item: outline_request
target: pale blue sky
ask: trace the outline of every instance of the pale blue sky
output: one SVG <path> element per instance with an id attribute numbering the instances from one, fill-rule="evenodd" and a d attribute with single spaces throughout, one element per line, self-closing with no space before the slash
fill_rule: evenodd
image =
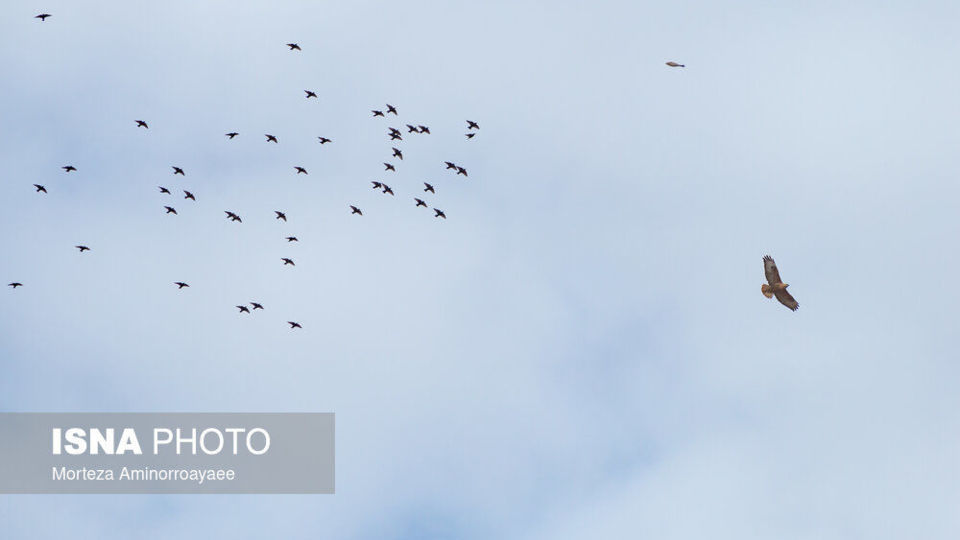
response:
<path id="1" fill-rule="evenodd" d="M 958 94 L 956 28 L 960 7 L 948 2 L 670 3 L 303 2 L 19 3 L 0 17 L 0 158 L 3 162 L 0 279 L 26 285 L 0 293 L 0 408 L 12 411 L 334 411 L 337 415 L 337 495 L 324 496 L 1 496 L 3 538 L 351 538 L 952 539 L 960 535 L 960 425 L 955 307 L 960 297 L 949 276 L 958 265 Z M 770 253 L 802 306 L 795 314 L 761 295 L 762 255 Z M 424 180 L 434 184 L 446 222 L 412 206 Z M 385 127 L 426 123 L 433 133 L 390 144 Z M 158 194 L 157 185 L 194 191 L 197 203 Z M 393 145 L 405 151 L 397 173 L 382 173 Z M 256 300 L 268 309 L 240 317 L 232 305 Z M 371 190 L 369 180 L 386 180 L 398 195 L 392 199 Z M 400 118 L 369 118 L 388 101 L 399 108 Z M 449 175 L 444 159 L 464 164 L 470 179 Z M 482 125 L 475 140 L 464 140 L 467 117 Z M 243 215 L 242 226 L 224 220 L 224 209 Z M 273 220 L 273 210 L 286 210 L 289 223 Z M 301 321 L 303 332 L 288 331 L 286 320 Z"/>

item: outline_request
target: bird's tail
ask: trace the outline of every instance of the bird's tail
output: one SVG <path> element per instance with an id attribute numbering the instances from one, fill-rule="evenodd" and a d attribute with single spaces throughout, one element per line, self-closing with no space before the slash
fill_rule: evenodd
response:
<path id="1" fill-rule="evenodd" d="M 766 297 L 768 298 L 772 298 L 773 296 L 773 289 L 770 285 L 766 284 L 762 284 L 761 289 L 762 294 Z"/>

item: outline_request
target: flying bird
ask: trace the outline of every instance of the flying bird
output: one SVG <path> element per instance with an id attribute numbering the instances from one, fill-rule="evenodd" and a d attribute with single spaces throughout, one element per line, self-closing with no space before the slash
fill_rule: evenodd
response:
<path id="1" fill-rule="evenodd" d="M 322 145 L 332 141 L 331 139 L 324 137 L 318 136 L 319 142 Z"/>
<path id="2" fill-rule="evenodd" d="M 76 171 L 77 170 L 74 166 L 70 165 L 68 165 L 66 166 L 61 167 L 61 168 L 68 173 L 72 171 Z"/>
<path id="3" fill-rule="evenodd" d="M 388 129 L 389 133 L 397 135 L 401 135 L 401 133 L 398 129 L 393 127 L 389 127 Z"/>
<path id="4" fill-rule="evenodd" d="M 393 191 L 388 185 L 384 184 L 383 187 L 383 193 L 386 194 L 394 195 L 394 193 Z"/>
<path id="5" fill-rule="evenodd" d="M 227 218 L 233 221 L 240 222 L 242 223 L 240 216 L 230 211 L 225 211 Z"/>
<path id="6" fill-rule="evenodd" d="M 383 184 L 380 182 L 375 181 L 371 181 L 373 190 L 374 189 L 378 189 L 382 188 Z"/>
<path id="7" fill-rule="evenodd" d="M 239 309 L 239 313 L 248 313 L 249 315 L 250 311 L 249 308 L 248 308 L 244 305 L 238 305 L 234 307 L 236 307 Z"/>
<path id="8" fill-rule="evenodd" d="M 469 120 L 465 120 L 468 124 L 468 129 L 478 129 L 481 127 L 476 122 Z"/>
<path id="9" fill-rule="evenodd" d="M 296 169 L 297 174 L 308 174 L 307 170 L 304 168 L 300 166 L 295 166 L 295 171 Z"/>
<path id="10" fill-rule="evenodd" d="M 188 286 L 190 285 L 184 282 L 174 282 L 175 285 L 177 285 L 178 289 L 179 290 L 186 287 L 190 287 Z"/>
<path id="11" fill-rule="evenodd" d="M 317 94 L 315 92 L 308 90 L 304 90 L 306 94 L 306 97 L 307 99 L 312 98 L 317 98 Z"/>
<path id="12" fill-rule="evenodd" d="M 457 169 L 457 166 L 452 162 L 447 161 L 445 162 L 444 162 L 446 166 L 446 169 Z"/>
<path id="13" fill-rule="evenodd" d="M 226 133 L 225 136 L 232 140 L 235 137 L 240 134 L 237 132 L 229 132 L 231 133 Z"/>
<path id="14" fill-rule="evenodd" d="M 299 323 L 291 321 L 287 321 L 289 322 L 287 323 L 291 325 L 291 329 L 299 328 L 302 329 L 302 327 Z"/>
<path id="15" fill-rule="evenodd" d="M 298 241 L 297 237 L 293 236 L 286 237 L 286 239 L 289 243 L 290 242 Z"/>
<path id="16" fill-rule="evenodd" d="M 267 142 L 271 142 L 278 143 L 277 138 L 274 136 L 269 134 L 265 134 L 266 140 Z"/>
<path id="17" fill-rule="evenodd" d="M 389 133 L 390 139 L 393 140 L 403 140 L 401 135 L 397 133 Z"/>
<path id="18" fill-rule="evenodd" d="M 361 210 L 355 206 L 351 205 L 350 206 L 350 207 L 352 210 L 351 214 L 358 214 L 362 216 L 363 215 Z"/>
<path id="19" fill-rule="evenodd" d="M 389 163 L 384 162 L 385 167 L 385 171 L 396 171 L 393 165 Z"/>
<path id="20" fill-rule="evenodd" d="M 8 286 L 14 289 L 18 287 L 22 287 L 23 285 L 22 283 L 18 282 L 11 282 L 13 283 L 9 283 Z"/>
<path id="21" fill-rule="evenodd" d="M 262 310 L 264 309 L 262 305 L 259 303 L 255 302 L 251 302 L 251 305 L 254 311 L 255 310 L 259 309 Z"/>
<path id="22" fill-rule="evenodd" d="M 145 121 L 141 120 L 135 120 L 136 123 L 138 127 L 148 128 L 148 124 Z"/>
<path id="23" fill-rule="evenodd" d="M 457 167 L 457 174 L 460 175 L 468 176 L 466 169 L 462 167 Z"/>
<path id="24" fill-rule="evenodd" d="M 428 127 L 427 126 L 419 125 L 418 124 L 418 128 L 421 134 L 422 133 L 430 134 L 430 131 Z"/>
<path id="25" fill-rule="evenodd" d="M 47 192 L 46 188 L 42 185 L 37 184 L 33 184 L 33 185 L 38 193 L 40 192 L 47 193 Z"/>
<path id="26" fill-rule="evenodd" d="M 393 153 L 393 157 L 397 157 L 401 160 L 403 160 L 403 156 L 402 151 L 394 147 L 392 147 Z"/>
<path id="27" fill-rule="evenodd" d="M 291 51 L 295 50 L 302 51 L 301 47 L 296 43 L 287 43 L 286 46 L 288 46 Z"/>
<path id="28" fill-rule="evenodd" d="M 78 249 L 80 253 L 83 253 L 84 251 L 88 251 L 91 249 L 90 248 L 84 245 L 77 245 L 74 247 Z"/>
<path id="29" fill-rule="evenodd" d="M 426 209 L 427 205 L 422 199 L 417 198 L 413 199 L 416 201 L 416 207 L 424 206 Z"/>
<path id="30" fill-rule="evenodd" d="M 174 175 L 179 174 L 183 176 L 185 176 L 185 174 L 182 168 L 176 166 L 172 166 L 172 167 L 174 171 L 173 173 Z"/>
<path id="31" fill-rule="evenodd" d="M 162 186 L 158 186 L 159 189 L 162 194 L 171 194 L 171 192 L 166 188 Z"/>
<path id="32" fill-rule="evenodd" d="M 782 282 L 776 265 L 773 258 L 768 255 L 763 256 L 765 278 L 766 277 L 768 284 L 762 284 L 761 291 L 768 299 L 775 296 L 779 302 L 793 311 L 798 310 L 799 304 L 787 290 L 789 285 Z"/>
<path id="33" fill-rule="evenodd" d="M 372 110 L 373 115 L 371 116 L 375 117 L 379 116 L 381 117 L 385 117 L 384 113 L 382 111 L 378 110 Z"/>
<path id="34" fill-rule="evenodd" d="M 423 191 L 426 192 L 435 193 L 434 187 L 431 184 L 424 182 L 425 187 Z"/>
<path id="35" fill-rule="evenodd" d="M 475 135 L 475 133 L 471 132 L 470 133 L 466 133 L 465 135 L 467 139 L 472 139 Z"/>
<path id="36" fill-rule="evenodd" d="M 669 61 L 665 63 L 667 64 L 665 65 L 672 67 L 684 67 L 686 66 L 673 61 Z"/>
<path id="37" fill-rule="evenodd" d="M 39 19 L 43 22 L 47 18 L 52 16 L 51 14 L 43 13 L 41 14 L 39 14 L 34 17 Z"/>
<path id="38" fill-rule="evenodd" d="M 392 113 L 395 115 L 397 115 L 398 114 L 396 108 L 393 106 L 389 104 L 386 104 L 388 113 Z"/>
<path id="39" fill-rule="evenodd" d="M 407 130 L 408 128 L 408 133 L 419 133 L 419 129 L 416 127 L 412 125 L 408 124 L 406 124 Z"/>
<path id="40" fill-rule="evenodd" d="M 184 190 L 185 195 L 184 199 L 187 199 L 196 201 L 195 197 L 191 192 Z"/>
<path id="41" fill-rule="evenodd" d="M 280 211 L 275 211 L 276 216 L 275 220 L 276 219 L 280 220 L 281 219 L 286 222 L 287 220 L 285 213 Z"/>
<path id="42" fill-rule="evenodd" d="M 435 217 L 446 219 L 445 213 L 441 210 L 434 208 L 433 208 L 435 212 Z"/>
<path id="43" fill-rule="evenodd" d="M 291 265 L 295 266 L 295 264 L 293 260 L 289 258 L 282 258 L 281 260 L 283 261 L 284 265 Z"/>
<path id="44" fill-rule="evenodd" d="M 172 207 L 168 206 L 164 206 L 165 209 L 167 214 L 173 213 L 171 214 L 177 215 L 177 211 Z"/>

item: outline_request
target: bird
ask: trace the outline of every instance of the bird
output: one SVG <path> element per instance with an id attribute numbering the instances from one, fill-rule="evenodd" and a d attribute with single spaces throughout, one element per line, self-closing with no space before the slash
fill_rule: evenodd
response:
<path id="1" fill-rule="evenodd" d="M 383 193 L 386 194 L 395 195 L 393 191 L 388 185 L 384 184 L 383 187 Z"/>
<path id="2" fill-rule="evenodd" d="M 84 245 L 77 245 L 74 247 L 78 249 L 80 253 L 83 253 L 84 251 L 88 251 L 91 249 L 90 248 Z"/>
<path id="3" fill-rule="evenodd" d="M 390 133 L 389 135 L 391 140 L 403 140 L 401 135 L 396 133 Z"/>
<path id="4" fill-rule="evenodd" d="M 302 329 L 302 327 L 299 323 L 291 321 L 286 321 L 291 325 L 291 329 L 299 328 Z"/>
<path id="5" fill-rule="evenodd" d="M 185 176 L 185 174 L 182 168 L 176 166 L 172 166 L 172 167 L 174 171 L 173 173 L 174 175 L 179 174 L 183 176 Z"/>
<path id="6" fill-rule="evenodd" d="M 667 64 L 665 65 L 672 67 L 684 67 L 686 66 L 673 61 L 669 61 L 665 63 Z"/>
<path id="7" fill-rule="evenodd" d="M 231 133 L 226 133 L 225 136 L 232 140 L 235 137 L 240 134 L 237 132 L 229 132 Z"/>
<path id="8" fill-rule="evenodd" d="M 427 126 L 419 125 L 418 124 L 418 128 L 421 134 L 422 133 L 430 134 L 430 131 L 428 127 Z"/>
<path id="9" fill-rule="evenodd" d="M 384 113 L 382 111 L 378 110 L 372 110 L 373 115 L 371 116 L 375 117 L 379 116 L 381 117 L 385 117 Z"/>
<path id="10" fill-rule="evenodd" d="M 136 123 L 138 127 L 148 128 L 148 124 L 145 121 L 141 120 L 135 120 Z"/>
<path id="11" fill-rule="evenodd" d="M 281 258 L 284 264 L 284 266 L 287 265 L 291 265 L 295 266 L 295 264 L 293 260 L 289 258 Z"/>
<path id="12" fill-rule="evenodd" d="M 166 188 L 162 186 L 158 186 L 159 189 L 162 194 L 171 194 L 171 192 Z"/>
<path id="13" fill-rule="evenodd" d="M 776 296 L 777 300 L 792 311 L 796 311 L 800 305 L 787 290 L 789 285 L 782 282 L 776 265 L 773 258 L 768 255 L 763 256 L 765 278 L 766 277 L 768 284 L 762 284 L 761 291 L 765 297 L 769 298 Z"/>
<path id="14" fill-rule="evenodd" d="M 446 169 L 457 169 L 457 167 L 454 163 L 447 161 L 445 162 L 444 162 L 446 166 Z"/>
<path id="15" fill-rule="evenodd" d="M 254 311 L 255 310 L 259 309 L 262 310 L 264 309 L 262 305 L 259 303 L 255 302 L 251 302 L 251 305 Z"/>
<path id="16" fill-rule="evenodd" d="M 285 237 L 289 244 L 289 242 L 293 242 L 298 241 L 297 237 L 293 236 Z"/>
<path id="17" fill-rule="evenodd" d="M 277 138 L 274 136 L 269 134 L 265 134 L 266 140 L 267 142 L 271 142 L 278 143 Z"/>
<path id="18" fill-rule="evenodd" d="M 42 185 L 37 184 L 33 184 L 33 185 L 38 193 L 40 192 L 47 193 L 47 192 L 46 188 Z"/>
<path id="19" fill-rule="evenodd" d="M 236 307 L 239 309 L 239 313 L 248 313 L 249 315 L 250 311 L 249 308 L 248 308 L 244 305 L 238 305 L 234 307 Z"/>
<path id="20" fill-rule="evenodd" d="M 419 133 L 419 129 L 416 127 L 412 125 L 408 124 L 406 124 L 407 130 L 408 128 L 408 133 Z"/>
<path id="21" fill-rule="evenodd" d="M 288 46 L 291 51 L 295 50 L 302 51 L 301 47 L 296 43 L 287 43 L 286 46 Z"/>
<path id="22" fill-rule="evenodd" d="M 175 285 L 177 285 L 178 289 L 179 290 L 186 287 L 190 287 L 188 286 L 190 285 L 184 282 L 174 282 Z"/>
<path id="23" fill-rule="evenodd" d="M 328 138 L 320 136 L 318 136 L 319 142 L 321 145 L 330 142 L 332 142 L 332 140 Z"/>
<path id="24" fill-rule="evenodd" d="M 295 166 L 295 171 L 296 169 L 297 174 L 308 174 L 307 170 L 304 168 L 300 166 Z"/>
<path id="25" fill-rule="evenodd" d="M 441 210 L 434 208 L 433 209 L 435 212 L 435 217 L 446 219 L 445 213 Z"/>
<path id="26" fill-rule="evenodd" d="M 386 104 L 387 110 L 388 113 L 392 113 L 395 115 L 397 115 L 398 114 L 396 108 L 393 106 L 389 104 Z"/>
<path id="27" fill-rule="evenodd" d="M 241 218 L 236 213 L 229 211 L 225 211 L 227 218 L 233 221 L 242 222 Z"/>
<path id="28" fill-rule="evenodd" d="M 434 187 L 431 184 L 424 182 L 425 187 L 423 191 L 426 192 L 435 193 Z"/>
<path id="29" fill-rule="evenodd" d="M 11 282 L 13 283 L 9 283 L 8 286 L 14 289 L 18 287 L 22 287 L 23 285 L 22 283 L 18 282 Z"/>
<path id="30" fill-rule="evenodd" d="M 414 199 L 416 202 L 416 207 L 424 206 L 426 209 L 427 205 L 423 200 L 418 198 L 414 198 Z"/>
<path id="31" fill-rule="evenodd" d="M 184 199 L 187 199 L 196 201 L 195 197 L 191 192 L 184 190 L 185 195 Z"/>
<path id="32" fill-rule="evenodd" d="M 393 151 L 393 157 L 397 157 L 401 160 L 403 160 L 403 156 L 402 151 L 394 147 L 391 147 Z"/>
<path id="33" fill-rule="evenodd" d="M 375 181 L 371 181 L 373 190 L 374 189 L 378 189 L 382 188 L 383 184 L 381 182 Z"/>
<path id="34" fill-rule="evenodd" d="M 308 99 L 312 97 L 313 98 L 317 98 L 317 94 L 315 92 L 308 90 L 304 90 L 306 94 L 306 98 Z"/>
<path id="35" fill-rule="evenodd" d="M 285 213 L 280 211 L 275 211 L 276 217 L 276 219 L 280 220 L 281 219 L 286 222 L 287 220 Z"/>
<path id="36" fill-rule="evenodd" d="M 42 22 L 46 20 L 45 19 L 52 16 L 51 14 L 43 13 L 35 16 L 34 18 L 38 18 L 41 19 Z"/>
<path id="37" fill-rule="evenodd" d="M 393 165 L 389 163 L 384 162 L 385 167 L 385 171 L 396 171 Z"/>
<path id="38" fill-rule="evenodd" d="M 61 167 L 61 168 L 68 173 L 72 171 L 76 171 L 77 170 L 74 166 L 70 165 L 68 165 L 66 166 Z"/>
<path id="39" fill-rule="evenodd" d="M 165 209 L 167 214 L 173 213 L 174 215 L 178 215 L 177 214 L 176 210 L 172 207 L 168 206 L 164 206 Z"/>
<path id="40" fill-rule="evenodd" d="M 466 169 L 462 167 L 457 167 L 457 174 L 460 175 L 468 176 Z"/>
<path id="41" fill-rule="evenodd" d="M 471 133 L 466 133 L 465 135 L 467 139 L 472 139 L 475 135 L 475 133 Z"/>
<path id="42" fill-rule="evenodd" d="M 468 124 L 468 129 L 478 129 L 481 127 L 476 122 L 469 120 L 465 120 Z"/>
<path id="43" fill-rule="evenodd" d="M 361 210 L 355 206 L 351 205 L 350 206 L 350 207 L 352 210 L 351 214 L 358 214 L 362 216 L 363 215 Z"/>
<path id="44" fill-rule="evenodd" d="M 397 135 L 401 135 L 401 133 L 398 129 L 393 127 L 389 127 L 388 129 L 389 133 Z"/>

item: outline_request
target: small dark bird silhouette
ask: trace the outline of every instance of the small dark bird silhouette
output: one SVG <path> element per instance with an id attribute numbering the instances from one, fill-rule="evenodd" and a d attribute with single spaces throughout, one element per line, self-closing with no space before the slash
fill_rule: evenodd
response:
<path id="1" fill-rule="evenodd" d="M 63 166 L 62 169 L 69 173 L 69 172 L 78 170 L 73 166 L 71 165 L 66 165 L 68 166 Z"/>
<path id="2" fill-rule="evenodd" d="M 80 251 L 78 252 L 83 253 L 84 251 L 88 251 L 91 249 L 90 248 L 84 245 L 78 245 L 74 247 Z"/>
<path id="3" fill-rule="evenodd" d="M 295 264 L 293 260 L 289 258 L 282 258 L 284 265 L 291 265 L 295 266 Z"/>
<path id="4" fill-rule="evenodd" d="M 287 219 L 285 213 L 280 211 L 275 211 L 276 217 L 276 219 L 285 221 L 286 223 Z"/>
<path id="5" fill-rule="evenodd" d="M 262 310 L 264 309 L 262 305 L 259 303 L 255 302 L 251 302 L 251 305 L 254 311 L 255 310 L 259 309 Z"/>
<path id="6" fill-rule="evenodd" d="M 394 147 L 392 147 L 393 153 L 393 157 L 397 157 L 401 160 L 403 160 L 403 156 L 402 151 Z"/>
<path id="7" fill-rule="evenodd" d="M 172 207 L 168 206 L 165 206 L 166 212 L 168 214 L 172 213 L 176 215 L 178 215 L 177 214 L 176 210 Z"/>
<path id="8" fill-rule="evenodd" d="M 184 190 L 185 195 L 184 199 L 187 199 L 196 201 L 195 197 L 191 192 Z"/>
<path id="9" fill-rule="evenodd" d="M 401 133 L 398 129 L 393 127 L 389 127 L 388 129 L 389 133 L 399 135 L 401 135 Z"/>
<path id="10" fill-rule="evenodd" d="M 382 111 L 378 110 L 372 110 L 373 116 L 374 117 L 380 116 L 381 117 L 385 117 L 384 113 Z"/>
<path id="11" fill-rule="evenodd" d="M 33 184 L 33 185 L 38 193 L 40 192 L 47 193 L 47 192 L 46 188 L 42 185 L 37 184 Z"/>
<path id="12" fill-rule="evenodd" d="M 388 185 L 384 184 L 383 187 L 383 193 L 386 194 L 395 195 L 393 191 Z"/>
<path id="13" fill-rule="evenodd" d="M 446 169 L 457 169 L 457 167 L 454 163 L 447 161 L 445 162 L 444 162 L 446 166 Z"/>
<path id="14" fill-rule="evenodd" d="M 426 192 L 436 193 L 435 192 L 434 188 L 431 184 L 424 182 L 425 187 L 423 191 Z"/>
<path id="15" fill-rule="evenodd" d="M 350 207 L 352 210 L 351 214 L 358 214 L 362 216 L 363 214 L 361 210 L 355 206 L 351 205 L 350 206 Z"/>
<path id="16" fill-rule="evenodd" d="M 465 135 L 467 139 L 472 139 L 475 135 L 475 133 L 466 133 Z"/>
<path id="17" fill-rule="evenodd" d="M 296 169 L 297 174 L 308 174 L 307 170 L 304 168 L 300 166 L 295 166 L 295 171 Z"/>
<path id="18" fill-rule="evenodd" d="M 287 323 L 291 325 L 291 329 L 293 329 L 297 328 L 302 329 L 302 327 L 299 323 L 291 321 L 287 321 L 289 322 Z"/>
<path id="19" fill-rule="evenodd" d="M 285 45 L 288 46 L 291 51 L 295 50 L 302 51 L 302 50 L 298 44 L 294 43 L 289 43 Z"/>
<path id="20" fill-rule="evenodd" d="M 227 218 L 233 221 L 239 222 L 243 223 L 240 217 L 236 214 L 230 211 L 225 211 Z"/>
<path id="21" fill-rule="evenodd" d="M 183 176 L 185 176 L 185 174 L 182 168 L 176 166 L 172 166 L 172 167 L 174 171 L 173 173 L 174 175 L 179 174 Z"/>
<path id="22" fill-rule="evenodd" d="M 298 241 L 297 237 L 293 236 L 286 237 L 286 239 L 289 242 L 293 242 Z"/>
<path id="23" fill-rule="evenodd" d="M 435 217 L 446 219 L 445 213 L 441 210 L 434 208 L 435 213 Z"/>
<path id="24" fill-rule="evenodd" d="M 162 186 L 158 186 L 159 189 L 162 194 L 171 194 L 171 192 L 166 188 Z"/>
<path id="25" fill-rule="evenodd" d="M 389 135 L 391 140 L 403 140 L 401 135 L 396 133 L 390 133 Z"/>
<path id="26" fill-rule="evenodd" d="M 416 201 L 416 207 L 424 206 L 426 209 L 427 205 L 422 199 L 417 198 L 413 199 Z"/>
<path id="27" fill-rule="evenodd" d="M 184 282 L 174 282 L 174 284 L 178 286 L 178 290 L 183 289 L 181 288 L 189 287 L 189 284 L 188 284 Z"/>
<path id="28" fill-rule="evenodd" d="M 138 127 L 148 128 L 148 124 L 145 121 L 141 120 L 135 120 L 136 123 Z"/>
<path id="29" fill-rule="evenodd" d="M 665 65 L 672 67 L 684 67 L 686 66 L 673 61 L 669 61 L 665 63 L 667 64 Z"/>
<path id="30" fill-rule="evenodd" d="M 468 125 L 468 129 L 479 129 L 480 127 L 477 123 L 470 120 L 467 120 Z"/>
<path id="31" fill-rule="evenodd" d="M 37 15 L 33 18 L 37 18 L 41 19 L 42 22 L 46 20 L 45 19 L 52 16 L 51 14 L 43 13 L 38 15 Z"/>
<path id="32" fill-rule="evenodd" d="M 393 106 L 389 104 L 386 104 L 388 113 L 392 113 L 395 115 L 397 115 L 398 114 L 396 108 Z"/>
<path id="33" fill-rule="evenodd" d="M 276 137 L 272 135 L 268 134 L 265 134 L 266 140 L 267 142 L 271 142 L 278 143 L 278 141 Z"/>
<path id="34" fill-rule="evenodd" d="M 393 165 L 385 162 L 384 164 L 385 166 L 385 171 L 396 171 Z"/>
<path id="35" fill-rule="evenodd" d="M 460 175 L 468 176 L 466 169 L 462 167 L 457 167 L 457 174 Z"/>
<path id="36" fill-rule="evenodd" d="M 239 313 L 250 313 L 249 308 L 243 305 L 238 305 L 234 307 L 236 307 L 239 309 Z"/>
<path id="37" fill-rule="evenodd" d="M 419 133 L 419 132 L 418 128 L 412 125 L 408 124 L 406 124 L 407 130 L 408 128 L 408 133 Z"/>
<path id="38" fill-rule="evenodd" d="M 306 94 L 306 97 L 307 99 L 312 98 L 317 98 L 317 94 L 315 92 L 308 90 L 304 90 Z"/>
<path id="39" fill-rule="evenodd" d="M 371 181 L 373 190 L 374 189 L 379 189 L 384 185 L 380 182 L 374 181 Z"/>
<path id="40" fill-rule="evenodd" d="M 231 133 L 226 133 L 225 136 L 232 140 L 235 137 L 240 134 L 237 132 L 229 132 Z"/>
<path id="41" fill-rule="evenodd" d="M 8 286 L 14 289 L 18 287 L 22 287 L 23 285 L 22 283 L 18 282 L 11 282 L 13 283 L 9 283 Z"/>
<path id="42" fill-rule="evenodd" d="M 330 142 L 332 142 L 332 140 L 328 138 L 318 136 L 319 141 L 321 145 Z"/>
<path id="43" fill-rule="evenodd" d="M 419 125 L 418 124 L 418 128 L 421 134 L 422 133 L 430 134 L 430 131 L 428 127 L 427 126 Z"/>

